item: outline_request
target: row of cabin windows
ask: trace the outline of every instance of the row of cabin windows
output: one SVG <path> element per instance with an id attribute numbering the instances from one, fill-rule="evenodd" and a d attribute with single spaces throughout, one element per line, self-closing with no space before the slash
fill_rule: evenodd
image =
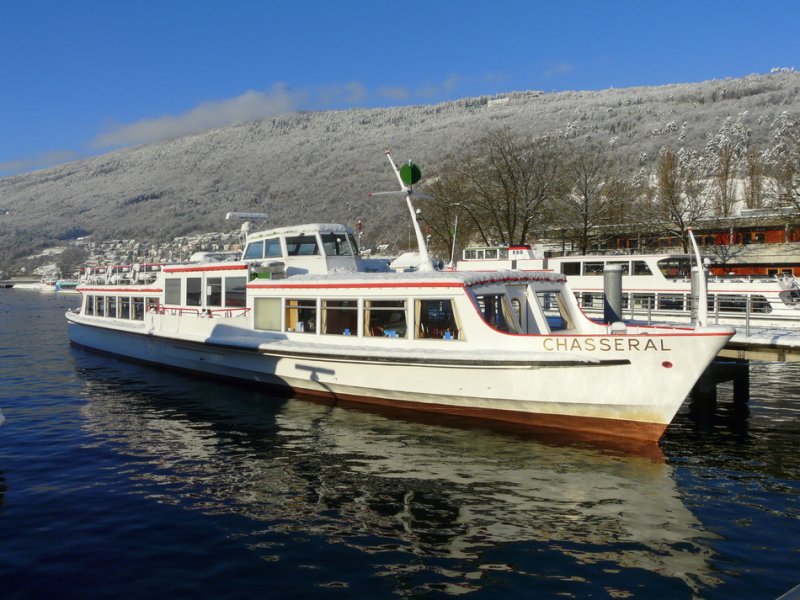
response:
<path id="1" fill-rule="evenodd" d="M 633 301 L 633 309 L 675 311 L 691 311 L 691 294 L 649 293 L 625 293 L 622 298 L 622 309 L 628 310 Z M 754 294 L 750 296 L 749 304 L 746 296 L 738 294 L 709 294 L 707 301 L 708 310 L 713 312 L 730 313 L 741 313 L 748 312 L 769 314 L 773 309 L 765 296 Z M 575 294 L 582 308 L 599 310 L 604 308 L 605 297 L 602 292 L 576 292 Z"/>
<path id="2" fill-rule="evenodd" d="M 324 254 L 329 257 L 338 256 L 352 256 L 357 247 L 354 239 L 351 235 L 342 233 L 322 233 L 320 237 Z M 285 238 L 286 250 L 286 256 L 316 256 L 321 254 L 317 236 L 312 234 L 287 237 Z M 249 243 L 245 252 L 244 259 L 281 258 L 283 254 L 279 236 Z"/>
<path id="3" fill-rule="evenodd" d="M 145 313 L 156 309 L 159 303 L 159 299 L 154 297 L 86 295 L 82 312 L 87 315 L 111 318 L 136 320 L 143 321 Z"/>
<path id="4" fill-rule="evenodd" d="M 172 306 L 245 307 L 247 277 L 189 277 L 185 278 L 165 278 L 165 304 Z"/>
<path id="5" fill-rule="evenodd" d="M 254 304 L 254 327 L 260 330 L 332 335 L 360 335 L 370 337 L 429 339 L 465 339 L 454 303 L 449 299 L 386 299 L 376 300 L 296 298 L 256 298 Z M 494 329 L 511 334 L 539 333 L 540 329 L 530 315 L 524 297 L 509 298 L 506 294 L 484 294 L 475 297 L 477 307 L 484 321 Z M 560 292 L 536 292 L 536 301 L 544 314 L 549 332 L 573 330 L 575 326 L 570 317 L 568 308 Z"/>
<path id="6" fill-rule="evenodd" d="M 419 300 L 395 299 L 359 301 L 355 299 L 256 298 L 254 306 L 254 325 L 257 330 L 282 331 L 335 335 L 397 338 L 440 339 L 463 339 L 456 312 L 451 299 Z M 409 318 L 407 306 L 414 306 L 414 314 Z"/>
<path id="7" fill-rule="evenodd" d="M 602 275 L 606 265 L 618 265 L 622 267 L 622 274 L 627 275 L 631 274 L 630 261 L 612 261 L 584 262 L 576 261 L 574 262 L 563 262 L 561 265 L 561 272 L 565 275 L 571 276 L 582 275 Z M 633 261 L 632 274 L 638 276 L 653 275 L 646 261 Z M 581 272 L 581 266 L 583 266 L 583 272 Z"/>

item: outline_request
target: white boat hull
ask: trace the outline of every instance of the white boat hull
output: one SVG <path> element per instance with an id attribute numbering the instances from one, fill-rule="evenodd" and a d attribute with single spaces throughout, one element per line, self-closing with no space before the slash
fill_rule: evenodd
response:
<path id="1" fill-rule="evenodd" d="M 379 351 L 370 348 L 315 345 L 266 334 L 254 334 L 225 325 L 210 325 L 205 334 L 158 336 L 144 323 L 132 322 L 126 327 L 93 326 L 91 319 L 68 313 L 70 341 L 81 346 L 161 366 L 289 389 L 296 394 L 326 398 L 332 401 L 372 405 L 457 416 L 491 422 L 560 429 L 576 433 L 644 440 L 658 440 L 707 364 L 729 338 L 729 331 L 711 331 L 705 336 L 673 334 L 651 336 L 652 348 L 640 348 L 641 339 L 622 335 L 611 341 L 604 337 L 602 344 L 618 344 L 601 350 L 601 339 L 596 336 L 523 336 L 531 348 L 477 358 L 457 352 L 437 353 L 435 359 L 423 352 Z M 583 353 L 563 353 L 564 346 L 576 344 Z M 595 360 L 584 357 L 589 349 L 597 350 Z"/>

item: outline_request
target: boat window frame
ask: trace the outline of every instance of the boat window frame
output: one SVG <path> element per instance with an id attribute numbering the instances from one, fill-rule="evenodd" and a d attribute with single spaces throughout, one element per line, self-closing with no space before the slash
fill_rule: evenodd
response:
<path id="1" fill-rule="evenodd" d="M 456 340 L 461 341 L 465 339 L 460 318 L 454 298 L 448 297 L 444 298 L 414 298 L 414 339 Z M 441 324 L 432 325 L 437 319 L 430 320 L 430 308 L 426 307 L 427 311 L 423 312 L 423 303 L 434 303 L 447 303 L 449 307 L 449 316 L 442 320 Z"/>

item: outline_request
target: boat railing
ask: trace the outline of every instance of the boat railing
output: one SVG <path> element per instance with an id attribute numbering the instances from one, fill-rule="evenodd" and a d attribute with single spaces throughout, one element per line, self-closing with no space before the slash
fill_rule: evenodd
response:
<path id="1" fill-rule="evenodd" d="M 248 315 L 250 308 L 248 307 L 234 307 L 230 308 L 210 309 L 206 309 L 206 315 L 210 318 L 223 318 L 244 317 Z"/>
<path id="2" fill-rule="evenodd" d="M 160 305 L 156 305 L 153 309 L 156 314 L 172 316 L 190 316 L 208 318 L 225 318 L 244 317 L 248 315 L 250 307 L 229 307 L 209 309 L 204 309 L 192 307 L 175 307 Z"/>

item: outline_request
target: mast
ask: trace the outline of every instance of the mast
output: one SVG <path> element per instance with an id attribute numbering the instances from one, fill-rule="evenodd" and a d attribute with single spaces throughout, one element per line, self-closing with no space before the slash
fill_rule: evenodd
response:
<path id="1" fill-rule="evenodd" d="M 413 185 L 421 179 L 421 171 L 418 166 L 410 160 L 398 168 L 393 159 L 389 148 L 385 148 L 385 154 L 390 163 L 400 185 L 401 189 L 397 192 L 381 192 L 371 193 L 370 196 L 389 195 L 404 194 L 416 237 L 420 259 L 420 263 L 417 267 L 419 271 L 430 271 L 434 270 L 429 256 L 425 242 L 412 201 L 412 195 L 422 198 L 425 196 L 414 193 L 413 189 Z"/>

